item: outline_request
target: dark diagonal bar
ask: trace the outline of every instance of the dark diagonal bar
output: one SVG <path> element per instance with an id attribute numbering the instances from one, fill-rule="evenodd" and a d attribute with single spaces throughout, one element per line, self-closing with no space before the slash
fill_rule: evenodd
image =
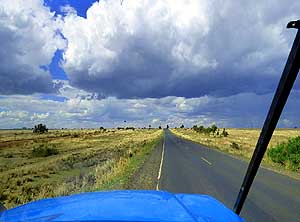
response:
<path id="1" fill-rule="evenodd" d="M 234 206 L 234 211 L 238 214 L 240 214 L 244 203 L 247 197 L 249 191 L 257 172 L 275 128 L 282 112 L 299 71 L 300 65 L 300 20 L 296 21 L 293 21 L 288 24 L 286 28 L 294 28 L 298 29 L 293 45 L 283 72 L 267 116 L 265 121 L 253 155 L 249 165 L 237 198 L 236 202 Z"/>

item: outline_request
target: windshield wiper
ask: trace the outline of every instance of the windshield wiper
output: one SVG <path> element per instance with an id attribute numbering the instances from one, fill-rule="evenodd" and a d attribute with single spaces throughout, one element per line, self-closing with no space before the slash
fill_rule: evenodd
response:
<path id="1" fill-rule="evenodd" d="M 300 20 L 296 21 L 292 21 L 288 23 L 287 28 L 294 28 L 298 29 L 294 42 L 284 69 L 274 97 L 263 127 L 250 163 L 246 174 L 238 195 L 236 202 L 234 206 L 234 211 L 238 214 L 240 213 L 249 191 L 257 172 L 275 128 L 285 105 L 296 78 L 299 71 L 300 65 Z"/>

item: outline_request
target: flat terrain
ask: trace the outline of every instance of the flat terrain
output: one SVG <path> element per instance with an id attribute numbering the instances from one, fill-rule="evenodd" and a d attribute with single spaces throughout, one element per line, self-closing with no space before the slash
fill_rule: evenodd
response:
<path id="1" fill-rule="evenodd" d="M 8 208 L 34 200 L 49 197 L 87 191 L 115 189 L 125 189 L 135 185 L 131 180 L 136 172 L 160 142 L 162 134 L 162 130 L 122 130 L 110 129 L 108 130 L 52 130 L 44 134 L 34 134 L 29 130 L 0 130 L 0 201 Z M 141 178 L 139 183 L 144 183 Z"/>
<path id="2" fill-rule="evenodd" d="M 210 147 L 215 148 L 219 150 L 241 158 L 246 160 L 250 160 L 256 145 L 261 129 L 225 129 L 230 134 L 226 137 L 219 137 L 196 132 L 191 129 L 172 129 L 172 132 L 178 136 L 198 143 Z M 276 129 L 269 144 L 268 149 L 277 145 L 278 143 L 285 142 L 290 138 L 300 136 L 300 129 Z M 268 157 L 266 153 L 263 160 L 263 166 L 270 168 L 284 174 L 300 179 L 300 172 L 292 172 L 288 166 L 283 166 L 279 164 L 273 163 Z M 232 145 L 233 143 L 237 144 L 238 148 Z"/>
<path id="3" fill-rule="evenodd" d="M 162 130 L 122 130 L 110 129 L 108 130 L 52 130 L 45 134 L 35 134 L 27 130 L 0 130 L 0 200 L 8 208 L 37 199 L 88 191 L 116 189 L 156 189 L 158 184 L 158 189 L 178 193 L 187 193 L 208 194 L 223 202 L 227 207 L 232 208 L 240 188 L 247 166 L 247 162 L 252 154 L 260 130 L 238 129 L 228 129 L 229 137 L 218 137 L 201 134 L 188 129 L 177 129 L 171 130 L 178 135 L 176 137 L 170 130 L 165 130 L 164 143 L 162 139 Z M 251 190 L 241 215 L 249 221 L 299 221 L 300 215 L 299 207 L 300 203 L 300 181 L 261 167 Z M 300 130 L 277 130 L 271 141 L 271 146 L 300 134 Z M 264 164 L 285 173 L 285 170 L 265 159 Z M 157 179 L 162 153 L 164 149 L 164 155 L 160 180 Z M 232 147 L 233 141 L 239 145 L 238 149 Z M 298 173 L 293 174 L 296 178 Z"/>
<path id="4" fill-rule="evenodd" d="M 159 184 L 159 189 L 177 193 L 188 193 L 207 194 L 212 196 L 224 203 L 228 207 L 232 209 L 246 171 L 248 163 L 244 161 L 219 151 L 176 136 L 167 130 L 165 131 L 164 150 L 164 158 L 162 170 L 162 175 Z M 274 172 L 261 167 L 251 189 L 243 209 L 241 215 L 247 222 L 262 221 L 299 221 L 300 215 L 300 188 L 300 181 Z"/>

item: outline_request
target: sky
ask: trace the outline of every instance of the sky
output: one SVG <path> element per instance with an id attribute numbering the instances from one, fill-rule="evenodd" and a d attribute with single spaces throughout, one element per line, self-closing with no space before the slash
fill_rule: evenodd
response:
<path id="1" fill-rule="evenodd" d="M 216 124 L 221 127 L 262 127 L 265 118 L 295 36 L 296 30 L 285 29 L 289 21 L 299 19 L 300 1 L 261 0 L 245 1 L 223 0 L 162 0 L 158 1 L 148 0 L 81 0 L 29 0 L 25 3 L 21 0 L 0 1 L 0 128 L 9 128 L 32 127 L 38 123 L 44 123 L 51 128 L 89 128 L 127 126 L 143 127 L 150 125 L 154 127 L 170 125 L 172 127 L 183 125 L 187 126 Z M 278 125 L 280 127 L 300 127 L 300 81 L 298 77 Z"/>

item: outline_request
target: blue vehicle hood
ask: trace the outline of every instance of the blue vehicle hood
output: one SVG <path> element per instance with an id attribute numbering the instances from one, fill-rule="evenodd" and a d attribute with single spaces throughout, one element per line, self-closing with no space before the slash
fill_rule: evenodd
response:
<path id="1" fill-rule="evenodd" d="M 234 222 L 245 221 L 212 197 L 205 195 L 183 194 L 174 194 L 162 191 L 111 191 L 109 192 L 97 192 L 85 193 L 67 196 L 39 200 L 4 211 L 0 216 L 0 221 L 15 222 L 28 221 L 33 222 L 40 221 L 38 222 L 49 221 L 62 222 L 109 221 L 140 221 L 151 221 L 174 222 L 178 221 L 191 222 Z"/>

